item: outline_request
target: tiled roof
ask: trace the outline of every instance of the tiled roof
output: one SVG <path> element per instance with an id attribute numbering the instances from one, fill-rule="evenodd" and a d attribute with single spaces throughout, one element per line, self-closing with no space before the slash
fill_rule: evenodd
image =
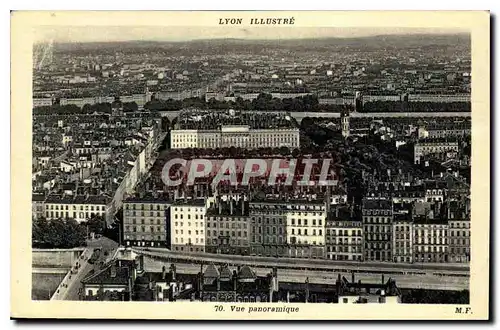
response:
<path id="1" fill-rule="evenodd" d="M 125 267 L 116 267 L 116 276 L 112 277 L 111 272 L 112 265 L 108 265 L 107 267 L 88 277 L 83 279 L 81 282 L 84 284 L 98 284 L 121 285 L 128 285 L 129 277 L 129 268 Z"/>
<path id="2" fill-rule="evenodd" d="M 243 266 L 242 266 L 239 272 L 238 277 L 241 279 L 255 279 L 256 277 L 256 276 L 254 272 L 249 266 L 245 265 Z"/>
<path id="3" fill-rule="evenodd" d="M 220 274 L 218 270 L 217 269 L 214 264 L 209 264 L 204 272 L 204 277 L 209 278 L 216 278 L 220 276 Z"/>
<path id="4" fill-rule="evenodd" d="M 232 276 L 232 274 L 228 267 L 229 266 L 222 266 L 220 272 L 220 278 L 223 279 L 230 279 Z"/>

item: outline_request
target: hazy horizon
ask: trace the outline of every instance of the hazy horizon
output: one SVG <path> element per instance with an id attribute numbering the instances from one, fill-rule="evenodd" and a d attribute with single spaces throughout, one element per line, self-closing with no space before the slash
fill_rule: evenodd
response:
<path id="1" fill-rule="evenodd" d="M 127 26 L 44 26 L 34 31 L 34 39 L 37 43 L 52 40 L 57 43 L 115 42 L 151 41 L 164 42 L 178 42 L 211 39 L 282 40 L 322 38 L 355 38 L 400 35 L 447 35 L 470 34 L 465 30 L 458 29 L 412 28 L 357 28 L 307 27 L 256 27 L 240 26 L 236 27 L 230 26 L 210 27 L 148 26 L 139 26 L 135 27 Z"/>

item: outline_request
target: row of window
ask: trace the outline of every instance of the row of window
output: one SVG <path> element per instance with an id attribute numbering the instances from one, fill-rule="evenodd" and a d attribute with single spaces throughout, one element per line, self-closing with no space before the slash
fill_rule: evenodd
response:
<path id="1" fill-rule="evenodd" d="M 451 254 L 466 255 L 470 255 L 470 248 L 462 248 L 450 247 L 449 251 L 450 251 Z"/>
<path id="2" fill-rule="evenodd" d="M 469 246 L 470 244 L 470 240 L 468 239 L 450 239 L 450 246 L 452 245 L 456 245 Z"/>
<path id="3" fill-rule="evenodd" d="M 177 236 L 175 239 L 175 243 L 179 243 L 184 244 L 184 238 L 182 237 L 178 238 Z M 203 244 L 204 242 L 204 238 L 195 238 L 196 244 Z M 186 240 L 186 244 L 194 244 L 194 243 L 191 237 Z"/>
<path id="4" fill-rule="evenodd" d="M 449 227 L 452 228 L 470 228 L 470 221 L 465 221 L 461 222 L 450 222 Z"/>
<path id="5" fill-rule="evenodd" d="M 241 228 L 245 229 L 247 228 L 247 224 L 243 223 L 244 224 L 238 223 L 234 223 L 228 224 L 230 223 L 225 223 L 225 227 L 223 222 L 218 224 L 220 226 L 217 226 L 217 223 L 211 223 L 213 224 L 207 223 L 207 228 L 211 228 L 209 227 L 215 228 L 219 227 L 220 228 L 230 228 L 234 229 L 236 228 L 241 229 Z"/>
<path id="6" fill-rule="evenodd" d="M 304 226 L 308 226 L 308 219 L 297 219 L 297 225 L 299 226 L 303 224 Z M 323 222 L 322 219 L 318 219 L 318 222 L 316 222 L 316 219 L 312 219 L 311 222 L 312 222 L 312 226 L 317 226 L 315 225 L 322 226 Z M 295 219 L 293 218 L 291 218 L 291 225 L 295 225 Z"/>
<path id="7" fill-rule="evenodd" d="M 455 237 L 454 236 L 458 237 L 462 236 L 463 237 L 469 237 L 470 235 L 470 231 L 454 231 L 450 230 L 451 237 Z"/>
<path id="8" fill-rule="evenodd" d="M 178 213 L 174 214 L 174 219 L 184 219 L 184 215 L 182 214 L 176 214 Z M 199 220 L 197 219 L 203 220 L 204 216 L 203 214 L 197 215 L 199 214 L 195 214 L 194 217 L 195 220 Z M 187 214 L 186 219 L 190 220 L 191 218 L 191 214 Z"/>
<path id="9" fill-rule="evenodd" d="M 358 255 L 337 255 L 329 254 L 328 257 L 330 260 L 349 261 L 360 261 L 362 260 L 362 256 Z M 346 299 L 348 298 L 343 298 Z"/>
<path id="10" fill-rule="evenodd" d="M 165 241 L 165 236 L 158 236 L 146 235 L 148 236 L 141 235 L 141 236 L 131 234 L 133 235 L 125 235 L 125 239 L 128 240 L 150 240 Z"/>
<path id="11" fill-rule="evenodd" d="M 247 231 L 225 231 L 225 236 L 236 237 L 247 237 Z M 220 236 L 224 236 L 224 231 L 220 231 L 212 230 L 214 231 L 207 230 L 207 237 L 212 235 L 212 236 L 216 237 Z M 231 232 L 231 236 L 230 234 Z"/>
<path id="12" fill-rule="evenodd" d="M 49 219 L 62 217 L 63 218 L 71 218 L 76 219 L 74 218 L 83 219 L 89 219 L 95 215 L 95 213 L 85 212 L 62 211 L 61 211 L 46 211 L 45 213 L 45 217 Z M 102 211 L 101 210 L 98 214 L 102 215 Z"/>
<path id="13" fill-rule="evenodd" d="M 149 232 L 153 232 L 151 233 L 158 232 L 165 232 L 165 227 L 163 226 L 148 226 L 150 227 L 142 226 L 126 226 L 126 229 L 125 227 L 126 232 L 135 232 L 147 232 L 147 229 L 149 229 L 148 233 Z"/>
<path id="14" fill-rule="evenodd" d="M 127 210 L 154 210 L 158 211 L 165 210 L 169 207 L 168 206 L 167 204 L 155 204 L 157 205 L 151 204 L 147 204 L 141 203 L 137 204 L 129 203 L 124 203 L 124 209 Z"/>
<path id="15" fill-rule="evenodd" d="M 282 244 L 286 242 L 286 240 L 281 236 L 278 237 L 274 236 L 266 236 L 264 240 L 263 236 L 258 236 L 252 235 L 252 243 L 258 243 L 277 244 Z"/>
<path id="16" fill-rule="evenodd" d="M 437 238 L 433 237 L 429 238 L 426 240 L 421 237 L 419 237 L 414 240 L 414 244 L 448 244 L 448 242 L 447 238 L 443 238 L 441 237 Z"/>
<path id="17" fill-rule="evenodd" d="M 392 215 L 392 210 L 385 209 L 385 210 L 367 209 L 363 209 L 363 216 L 377 216 L 377 215 L 382 216 L 388 216 Z M 374 217 L 370 217 L 372 218 Z"/>
<path id="18" fill-rule="evenodd" d="M 212 239 L 207 239 L 207 245 L 212 245 L 216 246 L 221 245 L 230 245 L 231 247 L 240 246 L 248 246 L 248 242 L 249 241 L 240 239 L 220 240 L 216 238 Z"/>
<path id="19" fill-rule="evenodd" d="M 352 239 L 346 238 L 340 238 L 334 239 L 336 238 L 330 239 L 327 235 L 326 239 L 326 243 L 329 244 L 337 244 L 341 245 L 346 244 L 346 245 L 351 244 L 355 245 L 356 244 L 362 244 L 362 239 L 360 238 L 350 238 Z"/>
<path id="20" fill-rule="evenodd" d="M 391 248 L 391 243 L 371 243 L 365 242 L 365 249 L 370 250 L 390 250 Z"/>
<path id="21" fill-rule="evenodd" d="M 294 228 L 291 229 L 291 234 L 294 235 L 301 235 L 308 236 L 308 229 L 303 229 L 302 231 L 299 227 L 296 232 Z M 323 233 L 322 229 L 318 229 L 316 232 L 316 229 L 312 229 L 312 231 L 309 231 L 310 235 L 314 236 L 318 235 L 322 235 Z"/>
<path id="22" fill-rule="evenodd" d="M 73 210 L 73 211 L 78 209 L 81 211 L 85 210 L 86 211 L 97 211 L 102 210 L 100 211 L 105 211 L 105 205 L 80 205 L 79 208 L 75 205 L 71 205 L 71 209 L 69 205 L 50 204 L 46 204 L 45 208 L 47 209 L 45 210 Z"/>
<path id="23" fill-rule="evenodd" d="M 139 220 L 141 221 L 137 221 L 134 217 L 131 222 L 134 225 L 139 223 L 140 222 L 141 225 L 150 224 L 155 224 L 159 225 L 165 222 L 163 219 L 149 219 L 149 220 L 146 224 L 146 220 L 148 219 L 141 219 Z M 130 223 L 129 220 L 130 219 L 125 219 L 124 223 Z"/>
<path id="24" fill-rule="evenodd" d="M 183 207 L 174 207 L 173 210 L 175 212 L 192 212 L 199 213 L 197 212 L 203 213 L 205 212 L 205 208 L 203 207 L 192 207 L 194 208 L 188 207 L 187 209 Z"/>
<path id="25" fill-rule="evenodd" d="M 363 216 L 363 223 L 367 223 L 382 224 L 384 223 L 387 224 L 391 223 L 391 218 L 389 217 L 379 217 Z"/>
<path id="26" fill-rule="evenodd" d="M 186 247 L 180 246 L 182 247 L 176 246 L 175 249 L 175 251 L 179 251 L 184 252 L 182 251 L 191 252 L 204 252 L 204 248 L 196 247 Z"/>
<path id="27" fill-rule="evenodd" d="M 447 256 L 443 254 L 416 254 L 415 257 L 415 261 L 418 262 L 440 262 L 447 261 Z"/>
<path id="28" fill-rule="evenodd" d="M 370 225 L 370 226 L 364 226 L 365 232 L 374 233 L 388 233 L 392 232 L 392 230 L 391 226 L 387 225 L 381 226 L 375 226 Z"/>
<path id="29" fill-rule="evenodd" d="M 125 211 L 125 216 L 143 216 L 141 217 L 148 216 L 152 217 L 154 216 L 161 217 L 165 217 L 165 216 L 164 212 L 158 211 L 155 212 L 151 211 L 147 212 L 141 211 Z"/>
<path id="30" fill-rule="evenodd" d="M 338 231 L 335 229 L 327 229 L 326 232 L 327 235 L 334 236 L 362 236 L 362 231 L 360 230 L 355 229 L 345 230 L 338 230 Z"/>
<path id="31" fill-rule="evenodd" d="M 182 222 L 176 222 L 174 223 L 175 227 L 183 227 L 185 223 L 185 222 L 180 221 Z M 203 222 L 194 222 L 194 226 L 196 227 L 200 227 L 204 228 L 204 226 Z M 187 222 L 187 227 L 191 227 L 193 225 L 191 225 L 192 223 L 191 222 Z"/>
<path id="32" fill-rule="evenodd" d="M 217 222 L 223 222 L 228 221 L 236 222 L 247 221 L 247 218 L 231 217 L 221 217 L 219 218 L 209 217 L 208 222 L 212 222 L 210 221 Z"/>
<path id="33" fill-rule="evenodd" d="M 202 230 L 196 230 L 190 231 L 192 230 L 187 230 L 187 235 L 193 235 L 191 234 L 198 235 L 204 235 L 204 231 Z M 175 234 L 179 234 L 184 235 L 184 230 L 182 229 L 180 230 L 176 229 L 175 232 Z M 207 231 L 207 235 L 209 235 L 209 231 Z"/>
<path id="34" fill-rule="evenodd" d="M 334 252 L 353 253 L 362 253 L 362 247 L 360 246 L 326 246 L 327 252 Z"/>
<path id="35" fill-rule="evenodd" d="M 445 252 L 448 250 L 448 246 L 420 246 L 420 245 L 414 247 L 414 251 L 421 252 Z"/>

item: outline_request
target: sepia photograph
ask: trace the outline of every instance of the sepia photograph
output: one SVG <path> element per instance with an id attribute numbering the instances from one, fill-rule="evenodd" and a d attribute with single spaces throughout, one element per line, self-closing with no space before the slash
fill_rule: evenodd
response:
<path id="1" fill-rule="evenodd" d="M 412 314 L 439 318 L 439 305 L 450 319 L 488 318 L 489 230 L 489 16 L 487 12 L 443 12 L 434 18 L 471 15 L 468 25 L 425 24 L 423 12 L 388 13 L 387 26 L 379 13 L 352 14 L 354 23 L 363 20 L 363 25 L 346 24 L 348 12 L 208 12 L 196 23 L 197 12 L 165 12 L 141 13 L 145 18 L 136 24 L 117 11 L 108 24 L 94 12 L 46 13 L 26 24 L 35 13 L 16 12 L 10 17 L 32 34 L 18 63 L 24 84 L 24 108 L 16 110 L 18 133 L 24 145 L 13 154 L 13 186 L 23 186 L 22 192 L 13 192 L 14 211 L 12 222 L 13 267 L 26 272 L 22 300 L 51 307 L 50 317 L 90 317 L 75 305 L 98 310 L 91 317 L 197 319 L 171 310 L 197 308 L 212 319 L 241 318 L 318 318 L 314 311 L 321 310 L 324 319 L 365 319 L 361 307 L 394 319 L 400 307 L 404 317 L 411 318 L 413 309 L 428 308 Z M 168 304 L 169 314 L 126 314 L 122 306 L 144 301 L 142 311 Z M 145 17 L 185 16 L 182 23 L 152 25 Z M 19 317 L 45 317 L 41 313 L 18 308 Z M 417 18 L 406 26 L 396 24 L 399 15 Z M 24 162 L 15 175 L 15 156 Z M 78 22 L 95 15 L 96 24 Z M 477 61 L 475 53 L 486 54 L 486 61 Z M 362 17 L 372 17 L 373 25 Z"/>

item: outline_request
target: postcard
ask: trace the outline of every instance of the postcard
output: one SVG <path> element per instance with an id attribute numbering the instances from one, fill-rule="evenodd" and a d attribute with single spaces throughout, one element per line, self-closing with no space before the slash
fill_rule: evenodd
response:
<path id="1" fill-rule="evenodd" d="M 214 320 L 487 320 L 489 316 L 490 144 L 490 17 L 487 11 L 198 11 L 14 11 L 11 15 L 11 145 L 12 212 L 11 217 L 11 318 Z"/>

